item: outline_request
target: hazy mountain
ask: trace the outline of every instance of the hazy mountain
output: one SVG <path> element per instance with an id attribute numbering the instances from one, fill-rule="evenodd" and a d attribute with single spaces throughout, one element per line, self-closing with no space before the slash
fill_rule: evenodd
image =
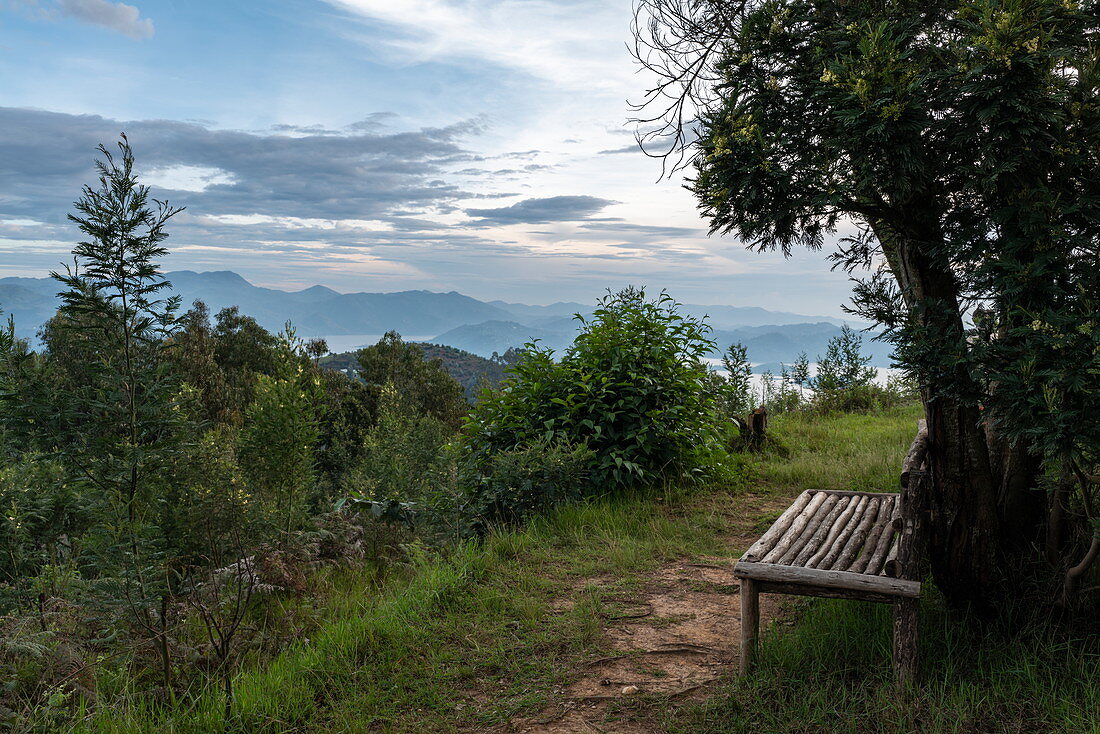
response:
<path id="1" fill-rule="evenodd" d="M 734 329 L 746 327 L 805 324 L 809 322 L 824 322 L 839 326 L 849 322 L 829 317 L 771 311 L 757 307 L 690 304 L 683 304 L 680 308 L 681 312 L 700 318 L 706 317 L 708 323 L 715 329 Z M 587 317 L 593 312 L 592 306 L 573 302 L 560 302 L 544 306 L 534 306 L 491 300 L 490 304 L 513 314 L 519 322 L 533 326 L 541 326 L 555 330 L 567 326 L 571 331 L 573 318 L 578 313 Z"/>
<path id="2" fill-rule="evenodd" d="M 512 303 L 497 300 L 488 302 L 489 304 L 511 314 L 514 319 L 521 323 L 532 326 L 541 326 L 557 322 L 572 320 L 575 314 L 580 313 L 587 315 L 592 312 L 592 306 L 573 302 L 559 302 L 548 305 L 532 305 Z"/>
<path id="3" fill-rule="evenodd" d="M 745 346 L 751 363 L 758 365 L 756 371 L 771 370 L 778 373 L 780 363 L 792 364 L 804 350 L 811 362 L 825 352 L 828 341 L 841 333 L 841 327 L 829 322 L 818 322 L 749 327 L 729 330 L 717 329 L 709 335 L 718 344 L 718 349 L 712 356 L 717 357 L 731 344 L 738 342 Z M 429 339 L 432 343 L 447 344 L 488 358 L 494 352 L 501 354 L 510 347 L 518 346 L 537 338 L 541 346 L 549 347 L 560 353 L 571 344 L 579 326 L 575 321 L 559 319 L 551 322 L 556 328 L 526 326 L 514 321 L 490 321 L 458 327 Z M 865 334 L 863 353 L 871 356 L 875 366 L 889 366 L 891 348 L 887 344 L 871 341 L 871 334 Z"/>
<path id="4" fill-rule="evenodd" d="M 571 343 L 579 326 L 573 314 L 591 315 L 592 307 L 566 301 L 543 306 L 494 301 L 485 302 L 454 292 L 407 291 L 390 293 L 342 293 L 317 285 L 294 292 L 256 286 L 232 271 L 204 272 L 178 271 L 167 274 L 175 292 L 182 296 L 186 308 L 196 299 L 204 300 L 213 312 L 234 305 L 270 330 L 278 330 L 291 320 L 300 336 L 363 336 L 364 344 L 391 329 L 408 336 L 439 335 L 427 341 L 462 349 L 485 358 L 536 338 L 544 345 L 561 351 Z M 721 350 L 736 340 L 746 345 L 752 362 L 767 365 L 793 362 L 802 350 L 812 359 L 824 351 L 827 340 L 840 333 L 840 320 L 769 311 L 755 307 L 685 305 L 682 310 L 698 317 L 707 316 Z M 14 317 L 19 335 L 31 338 L 56 309 L 58 284 L 49 278 L 11 278 L 0 278 L 0 309 Z M 877 366 L 889 366 L 889 348 L 865 338 L 865 353 L 872 354 Z"/>
<path id="5" fill-rule="evenodd" d="M 432 343 L 449 345 L 485 357 L 491 356 L 495 352 L 501 355 L 511 347 L 521 346 L 530 341 L 538 339 L 541 346 L 547 346 L 559 351 L 571 344 L 575 334 L 575 329 L 568 331 L 547 329 L 534 326 L 527 326 L 514 321 L 501 321 L 494 320 L 481 323 L 461 326 L 427 340 Z"/>
<path id="6" fill-rule="evenodd" d="M 771 311 L 757 307 L 723 306 L 684 304 L 681 311 L 699 318 L 707 316 L 707 321 L 713 328 L 726 330 L 753 327 L 784 325 L 806 325 L 812 323 L 826 323 L 838 326 L 852 322 L 823 316 L 810 316 L 785 312 Z"/>
<path id="7" fill-rule="evenodd" d="M 213 312 L 234 305 L 270 330 L 280 330 L 288 319 L 292 322 L 300 335 L 311 336 L 383 333 L 392 329 L 405 333 L 424 334 L 441 332 L 461 325 L 495 319 L 512 319 L 513 315 L 496 307 L 455 292 L 410 291 L 390 293 L 356 293 L 342 294 L 320 285 L 293 292 L 255 286 L 232 271 L 209 272 L 176 271 L 167 274 L 174 292 L 182 296 L 186 308 L 196 299 L 205 301 Z M 56 310 L 58 284 L 50 279 L 4 278 L 0 280 L 0 308 L 15 316 L 18 331 L 24 336 L 31 336 Z"/>

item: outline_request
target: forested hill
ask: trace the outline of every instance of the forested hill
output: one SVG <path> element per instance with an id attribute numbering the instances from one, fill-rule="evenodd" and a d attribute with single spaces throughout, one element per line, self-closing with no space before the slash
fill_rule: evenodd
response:
<path id="1" fill-rule="evenodd" d="M 426 360 L 440 359 L 444 368 L 462 387 L 468 400 L 473 401 L 484 386 L 496 387 L 506 376 L 507 365 L 506 361 L 487 359 L 454 347 L 428 343 L 418 343 L 424 354 Z M 358 368 L 357 352 L 342 352 L 329 355 L 320 360 L 321 366 L 340 371 L 352 377 L 356 376 Z"/>

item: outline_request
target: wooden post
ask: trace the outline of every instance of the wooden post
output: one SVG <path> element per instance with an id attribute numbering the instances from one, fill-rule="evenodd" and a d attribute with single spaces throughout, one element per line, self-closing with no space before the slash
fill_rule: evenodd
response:
<path id="1" fill-rule="evenodd" d="M 918 433 L 905 459 L 901 479 L 900 515 L 903 525 L 896 547 L 897 555 L 888 565 L 887 574 L 915 581 L 923 576 L 923 563 L 927 548 L 926 523 L 931 490 L 929 477 L 923 470 L 929 454 L 929 438 L 926 421 L 918 421 Z M 904 598 L 894 602 L 893 659 L 896 683 L 901 690 L 919 681 L 919 603 L 917 599 Z"/>
<path id="2" fill-rule="evenodd" d="M 740 582 L 741 616 L 741 648 L 740 671 L 742 675 L 748 674 L 754 662 L 759 625 L 759 594 L 755 580 L 743 577 Z"/>
<path id="3" fill-rule="evenodd" d="M 751 448 L 756 449 L 762 448 L 766 440 L 766 436 L 768 420 L 767 411 L 762 405 L 748 416 L 749 436 L 749 443 Z"/>
<path id="4" fill-rule="evenodd" d="M 893 664 L 896 682 L 899 688 L 903 689 L 917 682 L 919 677 L 919 655 L 918 618 L 919 600 L 914 598 L 901 598 L 893 603 Z"/>

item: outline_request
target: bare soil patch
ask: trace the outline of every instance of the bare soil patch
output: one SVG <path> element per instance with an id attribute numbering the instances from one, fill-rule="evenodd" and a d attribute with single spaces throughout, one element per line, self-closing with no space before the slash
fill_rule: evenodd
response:
<path id="1" fill-rule="evenodd" d="M 616 720 L 612 705 L 635 696 L 653 695 L 678 699 L 704 696 L 712 684 L 737 668 L 740 628 L 739 588 L 732 575 L 733 560 L 726 557 L 675 562 L 661 566 L 650 576 L 643 590 L 625 597 L 615 597 L 604 617 L 604 635 L 612 654 L 579 664 L 569 685 L 561 693 L 560 699 L 552 708 L 529 719 L 511 721 L 506 730 L 534 734 L 560 734 L 566 732 L 615 732 L 621 734 L 648 734 L 656 730 L 644 721 Z M 764 619 L 774 618 L 780 609 L 776 600 L 766 595 L 760 600 Z"/>
<path id="2" fill-rule="evenodd" d="M 534 717 L 513 720 L 497 731 L 531 734 L 601 733 L 628 734 L 655 734 L 660 731 L 656 723 L 630 715 L 633 697 L 655 697 L 674 702 L 706 697 L 718 681 L 735 673 L 739 660 L 740 630 L 739 585 L 731 572 L 736 559 L 791 501 L 781 492 L 772 494 L 712 495 L 704 499 L 706 512 L 712 513 L 727 530 L 722 535 L 730 556 L 683 559 L 667 563 L 640 578 L 631 579 L 631 591 L 611 591 L 605 597 L 601 616 L 605 654 L 578 662 L 567 685 L 557 693 L 555 703 Z M 782 616 L 784 597 L 761 596 L 761 614 L 763 625 Z M 574 593 L 591 586 L 612 590 L 620 587 L 620 579 L 597 575 L 574 584 Z M 560 599 L 553 605 L 558 609 L 571 608 L 575 594 Z"/>

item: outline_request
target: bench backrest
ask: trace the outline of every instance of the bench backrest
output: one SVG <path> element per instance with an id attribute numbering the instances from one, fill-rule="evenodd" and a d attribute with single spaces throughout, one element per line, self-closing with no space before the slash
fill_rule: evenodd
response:
<path id="1" fill-rule="evenodd" d="M 924 574 L 924 563 L 927 556 L 927 519 L 931 496 L 931 474 L 928 467 L 929 439 L 926 420 L 920 419 L 917 434 L 904 460 L 900 483 L 899 513 L 894 520 L 900 531 L 898 544 L 896 577 L 911 580 L 920 580 Z"/>

